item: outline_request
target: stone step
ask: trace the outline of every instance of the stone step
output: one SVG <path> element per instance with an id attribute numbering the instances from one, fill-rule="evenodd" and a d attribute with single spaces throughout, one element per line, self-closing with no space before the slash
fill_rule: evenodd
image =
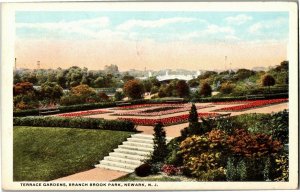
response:
<path id="1" fill-rule="evenodd" d="M 135 134 L 131 135 L 131 138 L 148 139 L 148 140 L 152 139 L 153 141 L 154 136 L 153 135 L 139 134 Z M 166 137 L 167 142 L 171 142 L 169 141 L 173 139 L 172 137 Z"/>
<path id="2" fill-rule="evenodd" d="M 141 151 L 131 150 L 118 148 L 113 150 L 116 152 L 128 154 L 134 155 L 147 156 L 151 153 L 149 152 Z"/>
<path id="3" fill-rule="evenodd" d="M 114 167 L 118 167 L 124 169 L 133 170 L 138 166 L 136 165 L 135 165 L 124 163 L 112 161 L 107 160 L 103 160 L 99 163 L 102 165 L 106 165 Z"/>
<path id="4" fill-rule="evenodd" d="M 130 141 L 124 141 L 123 144 L 124 145 L 130 146 L 128 145 L 133 146 L 135 146 L 149 148 L 153 148 L 153 144 L 145 143 L 136 142 Z"/>
<path id="5" fill-rule="evenodd" d="M 151 147 L 147 147 L 135 146 L 129 145 L 123 144 L 125 145 L 119 145 L 118 148 L 123 149 L 134 150 L 139 151 L 152 152 L 154 150 L 153 147 L 149 148 Z"/>
<path id="6" fill-rule="evenodd" d="M 98 164 L 94 166 L 97 168 L 102 168 L 112 170 L 120 171 L 130 173 L 134 172 L 134 170 L 130 169 L 128 169 L 117 167 L 110 166 L 101 164 Z"/>
<path id="7" fill-rule="evenodd" d="M 149 139 L 134 138 L 130 137 L 132 138 L 129 138 L 126 140 L 134 142 L 143 143 L 153 144 L 153 140 Z"/>
<path id="8" fill-rule="evenodd" d="M 139 155 L 133 155 L 124 153 L 116 152 L 112 152 L 108 154 L 110 155 L 108 156 L 116 157 L 125 158 L 133 160 L 143 160 L 147 158 L 147 157 Z"/>
<path id="9" fill-rule="evenodd" d="M 123 163 L 131 164 L 139 166 L 139 165 L 143 163 L 139 160 L 136 160 L 125 158 L 111 156 L 107 156 L 103 158 L 105 159 L 103 160 L 113 161 Z"/>

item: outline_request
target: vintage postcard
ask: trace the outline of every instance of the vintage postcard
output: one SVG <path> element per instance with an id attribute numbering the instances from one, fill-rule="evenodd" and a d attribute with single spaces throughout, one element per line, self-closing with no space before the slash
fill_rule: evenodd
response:
<path id="1" fill-rule="evenodd" d="M 296 189 L 298 185 L 298 24 L 297 2 L 115 2 L 3 3 L 2 8 L 1 121 L 2 133 L 2 189 L 8 190 L 188 190 Z"/>

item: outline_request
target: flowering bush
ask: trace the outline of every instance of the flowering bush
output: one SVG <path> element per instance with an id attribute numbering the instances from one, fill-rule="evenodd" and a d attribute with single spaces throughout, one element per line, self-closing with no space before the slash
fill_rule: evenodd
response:
<path id="1" fill-rule="evenodd" d="M 189 114 L 183 114 L 185 115 L 181 115 L 170 117 L 158 119 L 150 119 L 132 118 L 117 118 L 120 120 L 130 121 L 137 125 L 152 126 L 153 126 L 157 123 L 160 122 L 165 126 L 166 126 L 183 123 L 188 121 Z M 219 115 L 218 113 L 198 113 L 198 116 L 201 117 L 215 117 Z"/>
<path id="2" fill-rule="evenodd" d="M 217 110 L 218 111 L 240 111 L 247 110 L 252 108 L 265 106 L 268 105 L 280 103 L 289 101 L 287 100 L 289 99 L 271 99 L 269 100 L 259 100 L 251 101 L 245 104 L 236 106 L 229 107 L 225 107 Z"/>
<path id="3" fill-rule="evenodd" d="M 214 179 L 212 178 L 208 178 L 206 174 L 206 179 L 202 177 L 208 172 L 214 172 L 214 173 L 218 172 L 218 177 L 223 178 L 225 177 L 224 166 L 223 160 L 226 154 L 226 135 L 224 131 L 218 130 L 212 130 L 212 131 L 200 136 L 194 135 L 185 139 L 185 140 L 181 142 L 180 147 L 180 153 L 183 158 L 183 165 L 190 170 L 192 175 L 202 179 L 207 180 Z"/>
<path id="4" fill-rule="evenodd" d="M 236 155 L 251 158 L 259 158 L 266 155 L 275 154 L 281 149 L 282 149 L 282 145 L 279 141 L 275 140 L 274 141 L 270 135 L 262 134 L 250 134 L 246 131 L 243 129 L 236 129 L 233 135 L 228 136 L 227 141 L 226 141 L 231 152 L 235 154 Z"/>
<path id="5" fill-rule="evenodd" d="M 168 176 L 174 175 L 178 175 L 181 171 L 180 168 L 176 167 L 173 165 L 166 164 L 164 165 L 163 165 L 162 169 L 161 167 L 162 172 L 166 173 Z"/>

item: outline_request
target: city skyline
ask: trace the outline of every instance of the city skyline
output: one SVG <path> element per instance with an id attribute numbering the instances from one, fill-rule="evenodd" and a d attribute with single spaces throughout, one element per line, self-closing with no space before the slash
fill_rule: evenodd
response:
<path id="1" fill-rule="evenodd" d="M 73 66 L 86 67 L 92 70 L 103 69 L 105 65 L 115 64 L 119 66 L 120 71 L 127 71 L 131 69 L 144 70 L 145 66 L 150 70 L 170 69 L 209 70 L 215 69 L 222 70 L 233 68 L 246 68 L 274 66 L 287 59 L 287 48 L 289 28 L 289 19 L 288 12 L 133 12 L 111 12 L 104 11 L 100 12 L 16 12 L 16 44 L 15 48 L 17 61 L 20 68 L 36 68 L 37 61 L 40 61 L 42 68 L 67 68 Z M 223 60 L 227 55 L 227 61 Z"/>

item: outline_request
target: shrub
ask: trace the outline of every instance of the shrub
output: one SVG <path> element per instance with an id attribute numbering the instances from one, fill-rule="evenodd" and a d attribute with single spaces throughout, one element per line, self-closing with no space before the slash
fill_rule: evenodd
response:
<path id="1" fill-rule="evenodd" d="M 228 136 L 227 141 L 228 146 L 232 153 L 238 156 L 246 157 L 251 158 L 259 158 L 266 155 L 275 154 L 280 150 L 282 149 L 282 145 L 279 141 L 275 140 L 272 140 L 272 137 L 268 135 L 264 134 L 250 134 L 246 131 L 243 129 L 236 129 L 233 135 Z"/>
<path id="2" fill-rule="evenodd" d="M 150 164 L 146 163 L 141 165 L 135 169 L 135 173 L 136 175 L 141 177 L 145 177 L 151 174 L 151 168 Z"/>
<path id="3" fill-rule="evenodd" d="M 176 167 L 173 165 L 166 164 L 162 166 L 161 170 L 169 176 L 174 175 L 178 175 L 180 172 L 180 168 Z"/>
<path id="4" fill-rule="evenodd" d="M 289 179 L 289 161 L 288 154 L 279 154 L 281 155 L 277 155 L 275 158 L 276 170 L 275 168 L 276 176 L 275 181 L 288 181 Z"/>
<path id="5" fill-rule="evenodd" d="M 189 114 L 188 120 L 189 124 L 189 129 L 192 134 L 196 134 L 199 133 L 199 127 L 200 129 L 199 123 L 197 110 L 195 104 L 193 103 L 190 111 Z"/>
<path id="6" fill-rule="evenodd" d="M 272 113 L 271 119 L 268 124 L 269 125 L 271 125 L 272 129 L 272 134 L 273 138 L 277 139 L 282 142 L 282 143 L 287 144 L 289 139 L 289 114 L 287 110 L 284 110 L 284 111 L 273 114 Z"/>
<path id="7" fill-rule="evenodd" d="M 123 89 L 124 89 L 124 91 L 125 95 L 132 99 L 141 99 L 143 94 L 144 94 L 145 91 L 144 88 L 143 84 L 138 80 L 137 80 L 133 79 L 135 80 L 130 80 L 126 82 Z"/>
<path id="8" fill-rule="evenodd" d="M 163 126 L 161 122 L 159 122 L 155 125 L 154 130 L 154 150 L 151 157 L 151 161 L 152 163 L 163 162 L 167 155 L 168 151 L 167 152 L 166 137 L 166 133 L 163 128 Z"/>
<path id="9" fill-rule="evenodd" d="M 16 126 L 29 126 L 50 127 L 62 127 L 75 128 L 94 129 L 109 130 L 136 131 L 136 129 L 133 123 L 127 121 L 109 120 L 100 119 L 86 118 L 82 118 L 78 117 L 74 118 L 60 117 L 49 116 L 43 117 L 34 117 L 30 116 L 28 117 L 14 117 L 13 121 L 15 127 Z"/>
<path id="10" fill-rule="evenodd" d="M 117 91 L 114 96 L 115 100 L 118 101 L 122 100 L 124 98 L 124 94 L 121 92 Z"/>
<path id="11" fill-rule="evenodd" d="M 231 157 L 229 157 L 227 161 L 226 170 L 226 177 L 228 181 L 237 181 L 238 179 L 238 175 L 236 167 L 234 163 L 234 159 Z"/>
<path id="12" fill-rule="evenodd" d="M 206 175 L 206 172 L 219 173 L 215 175 L 221 178 L 221 175 L 225 176 L 225 172 L 221 171 L 226 162 L 224 162 L 225 157 L 227 153 L 226 152 L 226 134 L 220 130 L 212 130 L 212 131 L 200 136 L 193 135 L 187 138 L 181 142 L 180 147 L 180 153 L 183 158 L 183 165 L 190 170 L 192 175 L 205 180 L 209 180 L 208 175 Z M 201 177 L 206 176 L 203 178 Z"/>
<path id="13" fill-rule="evenodd" d="M 223 94 L 228 94 L 232 93 L 233 89 L 234 89 L 234 85 L 229 83 L 224 83 L 221 85 L 220 92 Z"/>
<path id="14" fill-rule="evenodd" d="M 211 96 L 212 90 L 211 86 L 206 82 L 204 82 L 202 86 L 200 88 L 200 95 L 204 96 L 205 97 Z"/>
<path id="15" fill-rule="evenodd" d="M 172 139 L 167 145 L 168 152 L 169 152 L 165 162 L 168 164 L 174 165 L 177 166 L 182 166 L 183 161 L 182 156 L 178 154 L 179 148 L 179 146 L 180 140 L 175 138 L 176 139 Z"/>
<path id="16" fill-rule="evenodd" d="M 161 169 L 163 165 L 161 162 L 157 162 L 159 163 L 155 163 L 151 164 L 151 172 L 152 174 L 156 174 L 161 171 Z"/>

